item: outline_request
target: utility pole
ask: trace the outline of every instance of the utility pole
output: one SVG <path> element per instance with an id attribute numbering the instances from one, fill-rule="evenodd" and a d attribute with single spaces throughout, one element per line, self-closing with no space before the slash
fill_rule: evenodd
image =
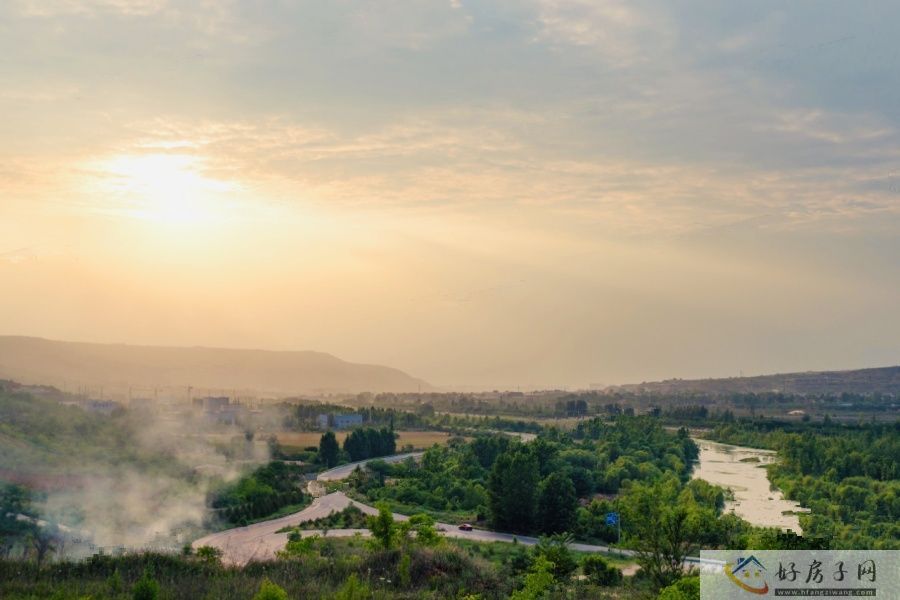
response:
<path id="1" fill-rule="evenodd" d="M 620 546 L 621 544 L 621 515 L 620 513 L 617 519 L 617 545 Z"/>

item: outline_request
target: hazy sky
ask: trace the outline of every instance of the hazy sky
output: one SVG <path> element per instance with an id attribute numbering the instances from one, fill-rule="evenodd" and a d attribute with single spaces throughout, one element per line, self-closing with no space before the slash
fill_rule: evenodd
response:
<path id="1" fill-rule="evenodd" d="M 440 385 L 585 385 L 664 378 L 900 364 L 900 2 L 495 1 L 271 2 L 144 0 L 6 0 L 0 4 L 0 332 L 82 341 L 321 350 L 349 360 L 389 364 Z"/>

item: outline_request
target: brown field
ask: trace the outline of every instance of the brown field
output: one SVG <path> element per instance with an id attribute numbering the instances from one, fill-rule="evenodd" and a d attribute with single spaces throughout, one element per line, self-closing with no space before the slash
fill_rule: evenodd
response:
<path id="1" fill-rule="evenodd" d="M 452 436 L 446 432 L 432 431 L 398 431 L 397 446 L 398 450 L 407 445 L 411 445 L 417 449 L 428 448 L 435 444 L 445 444 Z M 305 447 L 318 446 L 322 433 L 318 432 L 278 432 L 276 437 L 281 445 L 296 447 Z M 338 441 L 341 445 L 349 432 L 343 431 L 335 432 Z"/>

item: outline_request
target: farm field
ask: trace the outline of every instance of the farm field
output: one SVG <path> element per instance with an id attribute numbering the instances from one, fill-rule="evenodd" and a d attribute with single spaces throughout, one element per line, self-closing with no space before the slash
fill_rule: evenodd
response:
<path id="1" fill-rule="evenodd" d="M 425 449 L 437 444 L 446 444 L 453 436 L 447 432 L 437 431 L 397 431 L 398 436 L 396 445 L 398 450 L 409 445 L 416 449 Z M 322 434 L 319 430 L 309 432 L 281 432 L 276 434 L 279 443 L 284 446 L 297 447 L 301 448 L 306 447 L 318 446 Z M 342 445 L 349 432 L 345 431 L 336 431 L 335 433 L 338 443 Z"/>

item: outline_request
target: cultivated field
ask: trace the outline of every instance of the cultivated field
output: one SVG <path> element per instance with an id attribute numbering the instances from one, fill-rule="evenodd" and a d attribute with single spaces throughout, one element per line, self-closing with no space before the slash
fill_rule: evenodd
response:
<path id="1" fill-rule="evenodd" d="M 448 432 L 432 431 L 398 431 L 397 446 L 398 450 L 408 445 L 416 449 L 425 449 L 437 444 L 445 444 L 452 436 Z M 318 446 L 322 432 L 315 431 L 311 432 L 281 432 L 276 434 L 279 443 L 285 446 L 302 447 Z M 341 445 L 349 432 L 343 431 L 335 432 L 338 441 Z"/>

